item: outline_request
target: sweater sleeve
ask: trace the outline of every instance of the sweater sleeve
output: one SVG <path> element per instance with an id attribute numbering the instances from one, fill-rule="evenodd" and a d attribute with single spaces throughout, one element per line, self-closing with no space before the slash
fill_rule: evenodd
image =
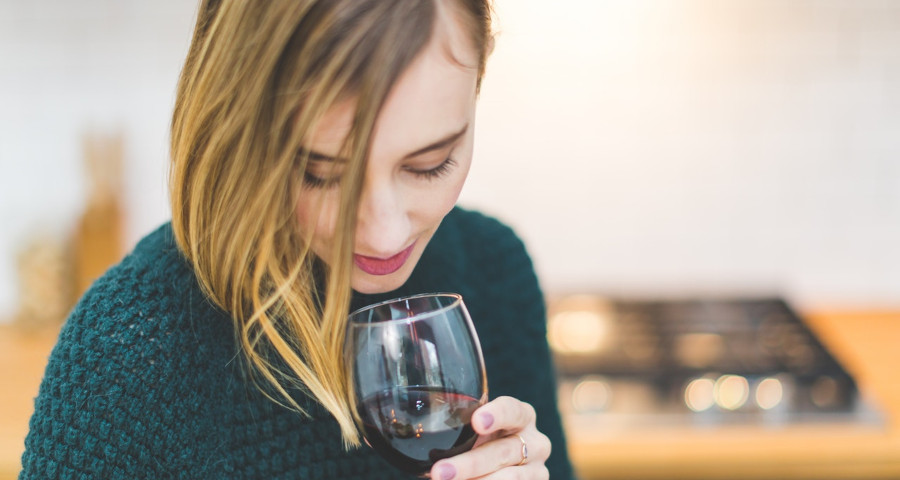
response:
<path id="1" fill-rule="evenodd" d="M 470 251 L 478 252 L 475 264 L 480 271 L 478 287 L 470 290 L 467 295 L 472 298 L 472 316 L 483 345 L 491 398 L 508 395 L 531 404 L 536 409 L 538 430 L 548 436 L 552 443 L 552 453 L 546 464 L 552 479 L 569 479 L 574 477 L 567 453 L 566 440 L 557 404 L 555 373 L 546 336 L 546 311 L 543 296 L 530 258 L 522 241 L 508 227 L 488 218 L 478 226 L 479 234 L 473 238 L 478 245 L 470 245 Z"/>
<path id="2" fill-rule="evenodd" d="M 85 324 L 77 311 L 68 321 L 52 353 L 41 384 L 25 445 L 20 480 L 41 479 L 77 479 L 100 478 L 118 479 L 144 477 L 148 478 L 161 474 L 146 467 L 153 465 L 147 461 L 160 454 L 153 442 L 140 433 L 145 431 L 144 420 L 129 405 L 129 387 L 128 374 L 116 362 L 110 362 L 103 345 L 107 340 Z"/>
<path id="3" fill-rule="evenodd" d="M 185 402 L 176 402 L 185 381 L 173 373 L 186 370 L 181 363 L 186 355 L 166 339 L 175 338 L 167 324 L 169 318 L 159 306 L 165 304 L 168 295 L 158 287 L 162 284 L 135 267 L 132 257 L 114 268 L 94 284 L 71 313 L 50 356 L 38 394 L 25 443 L 20 480 L 41 479 L 76 479 L 177 478 L 186 476 L 180 467 L 191 460 L 183 454 L 188 451 L 185 439 L 172 434 L 173 425 L 184 424 L 191 414 Z"/>

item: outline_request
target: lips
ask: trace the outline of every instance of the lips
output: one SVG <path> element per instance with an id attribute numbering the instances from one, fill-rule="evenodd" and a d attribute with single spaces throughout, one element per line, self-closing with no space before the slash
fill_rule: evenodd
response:
<path id="1" fill-rule="evenodd" d="M 388 258 L 383 258 L 371 257 L 355 254 L 353 256 L 355 265 L 368 274 L 381 276 L 390 274 L 395 272 L 401 268 L 409 257 L 415 245 L 415 241 L 411 245 L 399 253 Z"/>

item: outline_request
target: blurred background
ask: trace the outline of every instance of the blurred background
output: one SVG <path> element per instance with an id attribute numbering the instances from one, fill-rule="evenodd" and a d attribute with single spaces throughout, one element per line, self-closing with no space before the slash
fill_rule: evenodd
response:
<path id="1" fill-rule="evenodd" d="M 492 213 L 512 225 L 526 241 L 549 299 L 551 339 L 560 372 L 560 400 L 570 436 L 570 451 L 582 478 L 900 478 L 900 394 L 895 371 L 900 361 L 900 217 L 900 2 L 887 0 L 496 0 L 498 41 L 481 91 L 475 161 L 460 204 Z M 0 314 L 0 361 L 5 389 L 0 394 L 0 479 L 15 476 L 36 387 L 60 323 L 80 292 L 145 234 L 169 218 L 166 187 L 168 128 L 177 78 L 188 44 L 197 4 L 193 0 L 0 1 Z"/>

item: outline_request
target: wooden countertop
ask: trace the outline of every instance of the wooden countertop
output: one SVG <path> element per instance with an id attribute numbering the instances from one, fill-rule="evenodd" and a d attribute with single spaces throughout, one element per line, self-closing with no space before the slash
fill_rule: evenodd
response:
<path id="1" fill-rule="evenodd" d="M 580 478 L 693 479 L 900 479 L 900 374 L 900 312 L 835 311 L 810 312 L 804 316 L 823 342 L 854 377 L 863 391 L 872 396 L 888 415 L 886 427 L 835 425 L 786 427 L 774 429 L 759 427 L 732 427 L 699 431 L 679 428 L 634 432 L 602 432 L 588 425 L 567 425 L 570 442 L 570 452 Z M 19 470 L 24 438 L 45 363 L 59 331 L 53 328 L 34 331 L 23 331 L 8 325 L 0 325 L 0 371 L 4 377 L 0 395 L 0 480 L 15 478 Z"/>
<path id="2" fill-rule="evenodd" d="M 0 324 L 0 374 L 2 374 L 2 388 L 0 388 L 0 438 L 0 480 L 15 479 L 21 467 L 21 456 L 24 450 L 24 439 L 28 429 L 28 422 L 34 409 L 34 401 L 51 350 L 58 336 L 58 328 L 54 327 L 37 330 L 26 330 L 5 324 Z"/>
<path id="3" fill-rule="evenodd" d="M 567 423 L 571 455 L 581 479 L 764 479 L 900 479 L 900 322 L 900 312 L 823 311 L 804 314 L 810 327 L 857 381 L 864 395 L 871 396 L 887 415 L 885 426 L 820 425 L 771 427 L 723 427 L 700 430 L 684 428 L 662 428 L 628 432 L 604 433 L 593 425 Z"/>

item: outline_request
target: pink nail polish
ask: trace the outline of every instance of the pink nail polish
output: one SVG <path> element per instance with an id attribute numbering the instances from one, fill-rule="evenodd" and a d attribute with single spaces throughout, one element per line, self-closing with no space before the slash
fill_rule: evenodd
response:
<path id="1" fill-rule="evenodd" d="M 489 413 L 485 413 L 481 415 L 483 427 L 484 429 L 488 429 L 493 425 L 494 421 L 494 417 Z"/>
<path id="2" fill-rule="evenodd" d="M 456 469 L 452 464 L 446 463 L 438 466 L 438 476 L 439 480 L 450 480 L 454 478 L 456 474 Z"/>

